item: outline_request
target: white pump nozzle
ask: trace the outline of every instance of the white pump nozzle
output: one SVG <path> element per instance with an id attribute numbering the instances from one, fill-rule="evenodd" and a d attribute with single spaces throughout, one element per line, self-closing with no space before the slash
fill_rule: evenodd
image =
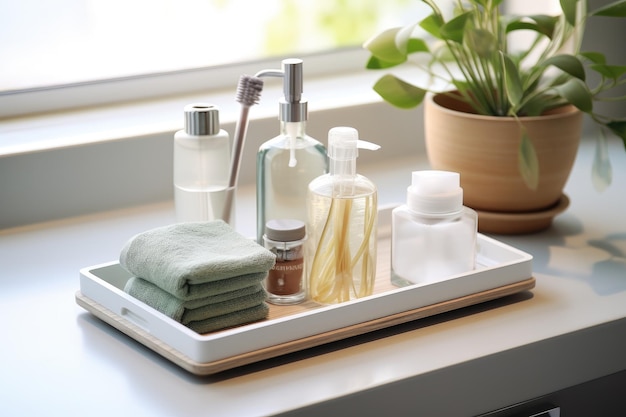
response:
<path id="1" fill-rule="evenodd" d="M 336 127 L 329 130 L 328 140 L 329 174 L 334 182 L 333 192 L 338 196 L 348 196 L 353 195 L 355 188 L 355 182 L 357 178 L 356 167 L 356 162 L 359 148 L 373 150 L 378 150 L 380 146 L 366 141 L 358 140 L 359 135 L 356 129 L 349 127 Z"/>
<path id="2" fill-rule="evenodd" d="M 376 144 L 359 139 L 359 135 L 357 130 L 351 127 L 337 127 L 330 129 L 328 136 L 328 155 L 331 160 L 338 161 L 354 161 L 358 156 L 358 149 L 378 150 L 380 146 Z"/>

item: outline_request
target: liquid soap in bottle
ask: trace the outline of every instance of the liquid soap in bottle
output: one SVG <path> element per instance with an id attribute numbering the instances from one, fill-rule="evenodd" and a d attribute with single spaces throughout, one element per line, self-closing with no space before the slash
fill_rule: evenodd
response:
<path id="1" fill-rule="evenodd" d="M 349 127 L 337 127 L 329 130 L 328 141 L 329 173 L 318 177 L 310 183 L 308 195 L 308 243 L 307 252 L 308 281 L 307 290 L 310 299 L 322 304 L 333 304 L 347 301 L 372 294 L 376 275 L 377 237 L 377 188 L 373 182 L 356 172 L 356 160 L 359 148 L 375 150 L 380 146 L 359 140 L 357 130 Z"/>
<path id="2" fill-rule="evenodd" d="M 256 191 L 257 213 L 257 242 L 261 244 L 265 225 L 269 220 L 289 218 L 306 222 L 306 196 L 308 184 L 316 177 L 329 171 L 325 145 L 306 134 L 307 108 L 307 101 L 302 98 L 303 86 L 303 62 L 299 59 L 284 59 L 281 70 L 267 70 L 257 73 L 258 77 L 271 76 L 282 77 L 284 97 L 279 104 L 280 134 L 261 145 L 257 155 L 257 176 Z"/>
<path id="3" fill-rule="evenodd" d="M 391 277 L 392 283 L 399 286 L 440 281 L 448 277 L 473 270 L 475 265 L 477 238 L 477 215 L 475 211 L 463 205 L 463 191 L 460 185 L 460 175 L 455 172 L 430 170 L 412 172 L 412 183 L 407 190 L 407 203 L 392 210 Z"/>

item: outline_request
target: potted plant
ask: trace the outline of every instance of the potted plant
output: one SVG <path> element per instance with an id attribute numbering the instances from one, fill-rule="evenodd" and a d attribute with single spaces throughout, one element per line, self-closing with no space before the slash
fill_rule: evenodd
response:
<path id="1" fill-rule="evenodd" d="M 616 135 L 626 143 L 626 120 L 608 118 L 594 111 L 594 102 L 601 100 L 626 100 L 625 96 L 611 97 L 614 88 L 626 83 L 626 66 L 608 64 L 603 54 L 596 52 L 580 52 L 580 46 L 586 22 L 592 16 L 626 17 L 626 0 L 618 1 L 589 13 L 586 0 L 560 0 L 562 13 L 558 15 L 508 15 L 501 12 L 503 0 L 456 0 L 454 10 L 446 15 L 433 0 L 423 0 L 432 14 L 410 26 L 389 29 L 368 40 L 363 46 L 372 53 L 366 68 L 376 70 L 386 70 L 393 67 L 409 70 L 411 75 L 422 74 L 418 81 L 408 81 L 395 74 L 386 73 L 372 87 L 386 101 L 400 108 L 412 108 L 425 103 L 425 134 L 428 157 L 433 168 L 460 171 L 466 204 L 479 211 L 479 228 L 485 232 L 518 233 L 540 230 L 550 225 L 553 216 L 567 207 L 568 199 L 562 192 L 575 158 L 581 134 L 583 114 L 587 114 L 601 127 L 601 131 Z M 521 48 L 511 48 L 511 37 L 521 33 L 531 34 L 531 40 Z M 600 81 L 593 86 L 588 80 L 588 71 L 598 73 Z M 599 177 L 607 186 L 611 175 L 599 169 Z M 418 25 L 425 33 L 422 38 L 415 35 Z M 562 166 L 555 168 L 551 165 L 560 160 Z"/>

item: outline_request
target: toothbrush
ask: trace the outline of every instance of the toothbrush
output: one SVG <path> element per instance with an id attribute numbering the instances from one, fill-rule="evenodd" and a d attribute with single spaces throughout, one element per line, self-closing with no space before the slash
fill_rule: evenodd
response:
<path id="1" fill-rule="evenodd" d="M 236 101 L 241 104 L 240 115 L 236 125 L 231 160 L 228 189 L 228 194 L 224 214 L 229 217 L 231 210 L 235 191 L 238 183 L 238 179 L 243 151 L 248 125 L 248 114 L 251 106 L 258 103 L 263 87 L 263 80 L 256 76 L 242 75 L 239 80 L 237 90 Z"/>
<path id="2" fill-rule="evenodd" d="M 241 109 L 239 118 L 236 126 L 233 146 L 233 150 L 231 163 L 230 180 L 229 187 L 236 187 L 238 180 L 239 171 L 248 124 L 248 118 L 249 108 L 253 105 L 258 103 L 263 87 L 263 80 L 256 76 L 242 75 L 239 80 L 236 97 L 236 101 L 241 104 Z"/>

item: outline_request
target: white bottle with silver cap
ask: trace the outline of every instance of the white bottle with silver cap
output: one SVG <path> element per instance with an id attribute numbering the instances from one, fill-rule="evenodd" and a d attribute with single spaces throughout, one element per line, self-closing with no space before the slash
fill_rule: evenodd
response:
<path id="1" fill-rule="evenodd" d="M 174 140 L 174 173 L 175 205 L 177 221 L 181 222 L 194 221 L 204 221 L 222 219 L 232 224 L 234 209 L 234 203 L 230 207 L 230 213 L 225 213 L 226 202 L 229 191 L 228 187 L 231 152 L 229 135 L 226 131 L 220 128 L 218 107 L 210 104 L 199 103 L 185 106 L 184 111 L 184 129 L 175 133 Z"/>
<path id="2" fill-rule="evenodd" d="M 430 170 L 412 172 L 412 183 L 407 190 L 407 203 L 394 209 L 392 215 L 391 278 L 392 283 L 399 286 L 440 281 L 454 275 L 472 271 L 475 266 L 477 230 L 477 215 L 475 211 L 463 205 L 463 191 L 460 185 L 460 175 L 455 172 Z"/>

